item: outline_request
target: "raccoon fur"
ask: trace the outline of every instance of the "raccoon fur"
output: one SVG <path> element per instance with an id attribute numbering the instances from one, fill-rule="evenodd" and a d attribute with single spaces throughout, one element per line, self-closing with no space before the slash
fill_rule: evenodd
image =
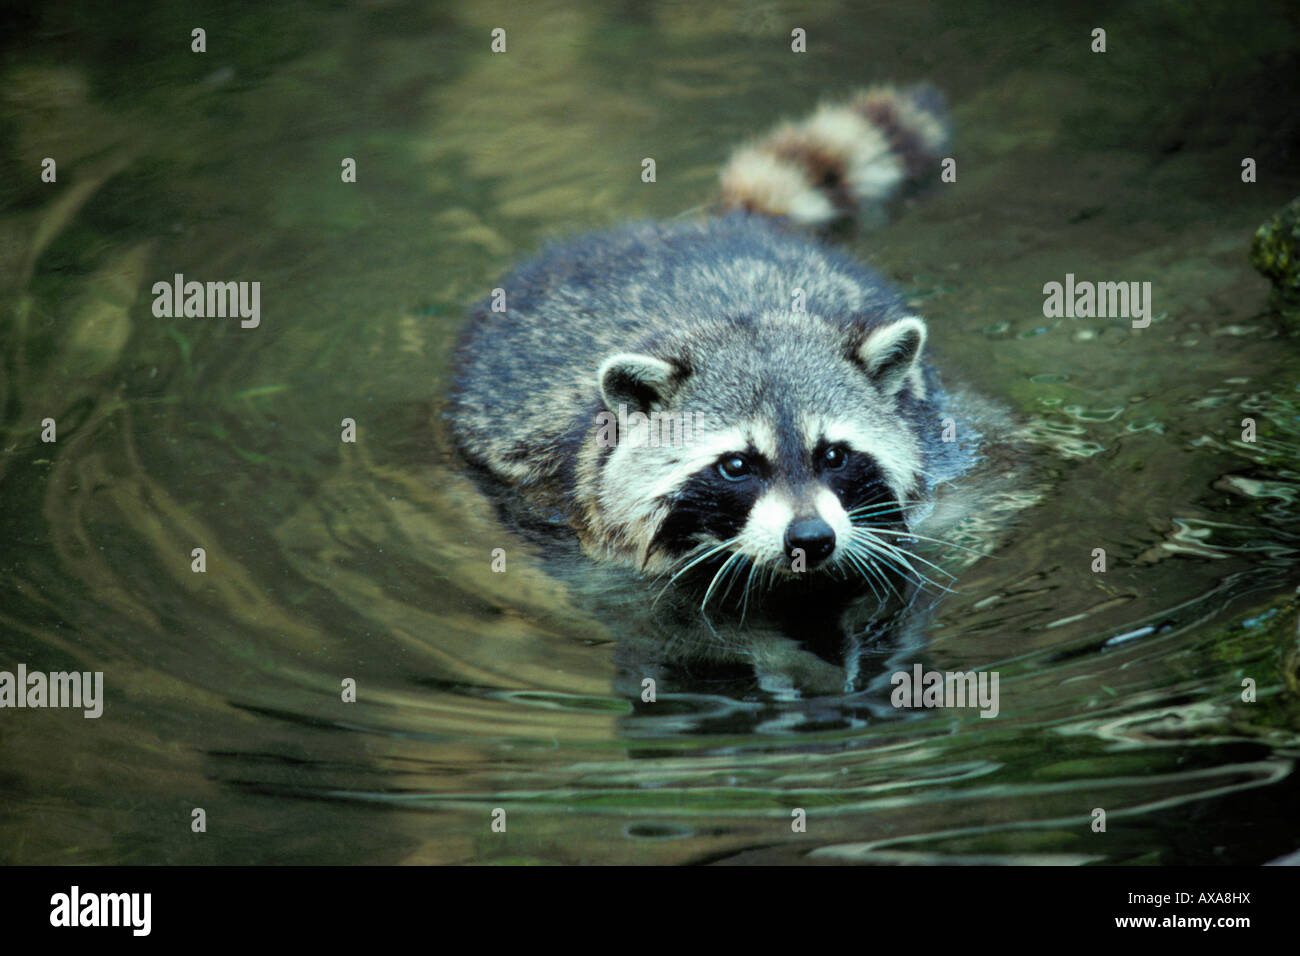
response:
<path id="1" fill-rule="evenodd" d="M 790 225 L 825 225 L 865 204 L 881 202 L 938 165 L 931 163 L 948 136 L 941 98 L 929 87 L 872 89 L 738 149 L 722 173 L 722 214 L 698 221 L 632 225 L 555 245 L 502 281 L 504 312 L 485 300 L 474 308 L 456 353 L 449 414 L 452 430 L 463 456 L 546 520 L 573 528 L 589 556 L 636 569 L 696 595 L 700 608 L 798 589 L 860 590 L 881 599 L 927 579 L 927 564 L 908 549 L 940 483 L 959 474 L 970 460 L 970 444 L 944 439 L 947 398 L 926 358 L 927 325 L 880 276 Z"/>

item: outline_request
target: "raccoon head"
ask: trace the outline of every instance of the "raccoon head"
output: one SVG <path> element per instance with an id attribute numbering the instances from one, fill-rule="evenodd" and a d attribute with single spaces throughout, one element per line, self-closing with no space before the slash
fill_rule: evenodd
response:
<path id="1" fill-rule="evenodd" d="M 698 326 L 682 338 L 657 344 L 652 351 L 613 354 L 598 369 L 603 406 L 619 419 L 617 442 L 606 444 L 596 505 L 610 550 L 632 554 L 643 569 L 678 580 L 707 582 L 705 600 L 716 587 L 743 580 L 742 592 L 798 574 L 849 576 L 871 587 L 910 565 L 899 541 L 907 529 L 908 510 L 925 487 L 919 412 L 924 395 L 921 359 L 927 329 L 921 318 L 904 316 L 870 326 L 832 323 L 806 315 L 783 313 Z"/>

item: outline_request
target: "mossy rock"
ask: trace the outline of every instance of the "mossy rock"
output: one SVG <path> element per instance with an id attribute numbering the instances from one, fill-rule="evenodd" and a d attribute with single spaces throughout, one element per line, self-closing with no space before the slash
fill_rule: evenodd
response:
<path id="1" fill-rule="evenodd" d="M 1297 198 L 1277 212 L 1256 231 L 1251 247 L 1250 260 L 1253 266 L 1273 284 L 1276 303 L 1294 318 L 1300 321 L 1300 198 Z"/>

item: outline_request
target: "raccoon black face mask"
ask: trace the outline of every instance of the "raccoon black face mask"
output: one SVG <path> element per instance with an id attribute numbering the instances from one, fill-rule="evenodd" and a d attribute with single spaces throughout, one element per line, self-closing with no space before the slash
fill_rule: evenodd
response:
<path id="1" fill-rule="evenodd" d="M 558 505 L 590 555 L 703 589 L 704 605 L 721 585 L 743 579 L 745 595 L 800 575 L 859 582 L 883 595 L 896 575 L 924 582 L 927 563 L 908 550 L 937 478 L 949 472 L 953 449 L 943 441 L 944 396 L 925 360 L 927 327 L 874 272 L 789 227 L 789 221 L 818 224 L 888 196 L 931 164 L 947 134 L 940 103 L 932 90 L 871 90 L 737 151 L 723 175 L 724 215 L 696 222 L 636 225 L 555 246 L 503 281 L 504 312 L 480 303 L 460 343 L 449 415 L 462 454 L 522 494 Z"/>

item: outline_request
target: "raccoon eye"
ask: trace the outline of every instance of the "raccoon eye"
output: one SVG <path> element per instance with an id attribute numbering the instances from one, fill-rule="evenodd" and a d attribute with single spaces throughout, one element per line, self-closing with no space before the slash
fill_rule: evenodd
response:
<path id="1" fill-rule="evenodd" d="M 844 467 L 846 463 L 848 455 L 848 451 L 843 445 L 831 445 L 826 448 L 822 454 L 820 463 L 824 470 L 838 470 Z"/>
<path id="2" fill-rule="evenodd" d="M 753 471 L 751 463 L 745 456 L 737 454 L 722 459 L 717 466 L 719 473 L 729 481 L 740 481 L 751 475 Z"/>

